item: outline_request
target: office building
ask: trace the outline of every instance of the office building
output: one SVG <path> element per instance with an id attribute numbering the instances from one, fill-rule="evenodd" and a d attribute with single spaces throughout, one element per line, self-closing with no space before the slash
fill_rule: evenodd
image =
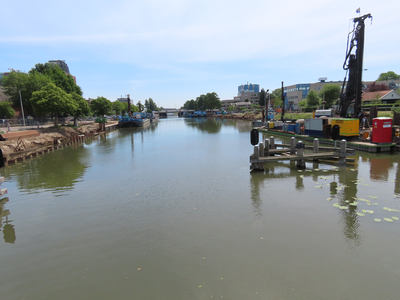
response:
<path id="1" fill-rule="evenodd" d="M 47 62 L 58 65 L 65 73 L 70 74 L 69 68 L 67 64 L 66 64 L 64 60 L 50 60 Z"/>

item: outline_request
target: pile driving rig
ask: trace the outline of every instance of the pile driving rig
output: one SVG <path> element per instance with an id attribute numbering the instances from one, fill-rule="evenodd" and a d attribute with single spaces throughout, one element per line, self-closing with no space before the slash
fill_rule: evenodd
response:
<path id="1" fill-rule="evenodd" d="M 346 70 L 346 74 L 341 91 L 339 107 L 340 117 L 344 117 L 359 118 L 361 111 L 362 82 L 363 60 L 364 45 L 365 19 L 370 18 L 372 23 L 372 18 L 371 14 L 366 14 L 366 15 L 353 19 L 354 25 L 353 30 L 349 33 L 347 43 L 347 51 L 343 69 Z M 354 99 L 354 110 L 351 109 L 350 104 Z M 346 83 L 347 72 L 348 75 L 347 86 Z M 353 51 L 356 47 L 355 54 Z"/>

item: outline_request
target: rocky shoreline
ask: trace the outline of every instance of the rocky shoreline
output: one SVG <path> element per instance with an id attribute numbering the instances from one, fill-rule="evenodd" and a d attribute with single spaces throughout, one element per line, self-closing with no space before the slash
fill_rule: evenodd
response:
<path id="1" fill-rule="evenodd" d="M 76 128 L 66 126 L 62 126 L 58 128 L 51 127 L 47 128 L 40 128 L 36 129 L 40 134 L 39 136 L 24 138 L 0 141 L 0 147 L 4 157 L 8 157 L 12 156 L 17 157 L 19 152 L 22 155 L 29 155 L 30 152 L 34 152 L 39 149 L 48 147 L 52 147 L 66 144 L 75 138 L 82 135 L 86 136 L 95 134 L 98 130 L 98 124 L 93 123 L 93 124 L 81 126 Z"/>
<path id="2" fill-rule="evenodd" d="M 262 113 L 258 112 L 254 113 L 247 112 L 245 113 L 234 113 L 222 115 L 218 115 L 215 117 L 226 119 L 236 119 L 248 121 L 261 120 L 262 118 Z"/>

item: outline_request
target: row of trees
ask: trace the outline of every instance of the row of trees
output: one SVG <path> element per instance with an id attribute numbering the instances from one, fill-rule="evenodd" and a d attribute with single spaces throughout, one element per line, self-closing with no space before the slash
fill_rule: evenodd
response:
<path id="1" fill-rule="evenodd" d="M 58 115 L 72 115 L 76 118 L 84 115 L 89 112 L 88 104 L 82 96 L 82 91 L 80 87 L 75 84 L 75 80 L 71 75 L 67 74 L 56 64 L 47 63 L 45 64 L 37 64 L 27 73 L 13 70 L 8 75 L 4 77 L 1 83 L 6 95 L 9 96 L 13 106 L 20 107 L 20 99 L 22 99 L 22 103 L 25 111 L 30 115 L 36 115 L 41 116 L 51 114 L 55 116 L 55 125 L 57 125 L 57 119 Z"/>
<path id="2" fill-rule="evenodd" d="M 327 108 L 332 107 L 339 98 L 341 90 L 340 86 L 335 84 L 327 84 L 318 92 L 313 90 L 309 91 L 306 99 L 299 102 L 299 106 L 304 109 L 314 110 L 318 107 L 323 107 Z"/>
<path id="3" fill-rule="evenodd" d="M 182 108 L 188 110 L 205 110 L 220 109 L 222 105 L 220 99 L 217 94 L 217 93 L 213 92 L 212 93 L 208 93 L 205 95 L 203 94 L 196 98 L 196 100 L 189 100 L 185 102 Z"/>
<path id="4" fill-rule="evenodd" d="M 65 73 L 58 65 L 49 63 L 37 64 L 28 73 L 12 70 L 8 75 L 3 78 L 1 84 L 5 94 L 9 96 L 12 104 L 7 102 L 0 103 L 0 117 L 12 118 L 15 113 L 11 106 L 20 107 L 20 99 L 22 99 L 22 104 L 26 113 L 32 116 L 40 116 L 51 115 L 55 117 L 55 126 L 58 122 L 58 116 L 74 115 L 75 123 L 78 117 L 86 116 L 91 113 L 98 116 L 108 115 L 113 113 L 118 114 L 125 114 L 128 110 L 128 103 L 124 103 L 117 101 L 113 103 L 109 100 L 103 97 L 99 97 L 91 101 L 90 108 L 87 102 L 82 96 L 82 90 L 75 82 L 74 78 L 69 74 Z M 145 106 L 148 111 L 158 110 L 156 103 L 150 98 L 145 100 Z M 131 105 L 131 111 L 135 112 L 139 111 L 139 107 L 135 105 Z"/>

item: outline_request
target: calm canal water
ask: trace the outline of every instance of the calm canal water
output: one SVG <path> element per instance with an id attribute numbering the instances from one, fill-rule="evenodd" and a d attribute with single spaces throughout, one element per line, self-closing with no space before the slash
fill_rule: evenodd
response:
<path id="1" fill-rule="evenodd" d="M 10 192 L 1 202 L 0 279 L 0 296 L 1 300 L 20 299 L 30 300 L 57 299 L 174 299 L 316 299 L 400 299 L 400 186 L 399 155 L 357 153 L 355 164 L 338 170 L 329 164 L 307 164 L 307 171 L 300 172 L 291 163 L 275 163 L 264 172 L 249 172 L 249 157 L 253 150 L 250 141 L 251 124 L 239 121 L 204 119 L 175 119 L 162 120 L 148 129 L 122 129 L 83 144 L 71 146 L 0 170 L 7 181 L 1 185 Z"/>

